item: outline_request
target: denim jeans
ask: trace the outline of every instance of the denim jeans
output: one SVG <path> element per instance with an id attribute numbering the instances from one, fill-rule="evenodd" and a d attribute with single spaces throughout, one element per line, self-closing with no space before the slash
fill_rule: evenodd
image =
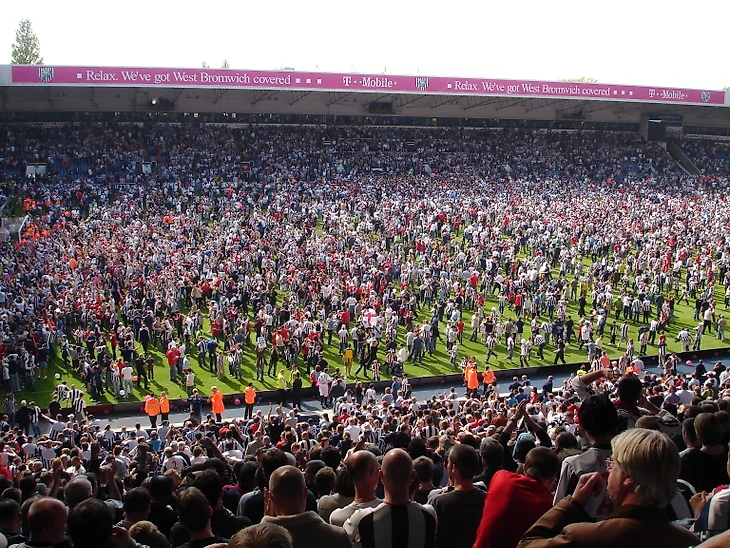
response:
<path id="1" fill-rule="evenodd" d="M 17 373 L 13 374 L 10 374 L 10 376 L 11 388 L 13 392 L 18 392 L 20 391 L 19 378 Z"/>

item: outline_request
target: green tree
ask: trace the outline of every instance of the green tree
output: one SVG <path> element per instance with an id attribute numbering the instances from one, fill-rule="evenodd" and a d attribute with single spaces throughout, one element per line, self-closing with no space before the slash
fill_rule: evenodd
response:
<path id="1" fill-rule="evenodd" d="M 730 92 L 730 86 L 727 86 L 723 88 L 723 91 Z"/>
<path id="2" fill-rule="evenodd" d="M 43 59 L 40 55 L 40 43 L 38 38 L 33 31 L 31 22 L 27 18 L 20 21 L 15 40 L 12 46 L 12 51 L 11 64 L 36 65 L 43 64 Z"/>
<path id="3" fill-rule="evenodd" d="M 226 59 L 222 62 L 221 68 L 225 69 L 229 69 L 230 68 L 230 64 L 228 60 Z"/>

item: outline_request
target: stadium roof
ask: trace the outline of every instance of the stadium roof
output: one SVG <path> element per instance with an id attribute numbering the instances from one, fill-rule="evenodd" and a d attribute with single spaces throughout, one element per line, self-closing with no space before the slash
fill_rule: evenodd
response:
<path id="1" fill-rule="evenodd" d="M 0 104 L 3 112 L 125 112 L 148 111 L 353 115 L 387 115 L 433 117 L 517 119 L 563 119 L 608 122 L 638 122 L 648 114 L 682 115 L 685 124 L 730 128 L 730 94 L 722 91 L 572 82 L 552 82 L 471 78 L 298 72 L 294 71 L 250 71 L 200 68 L 196 69 L 44 66 L 0 66 Z"/>

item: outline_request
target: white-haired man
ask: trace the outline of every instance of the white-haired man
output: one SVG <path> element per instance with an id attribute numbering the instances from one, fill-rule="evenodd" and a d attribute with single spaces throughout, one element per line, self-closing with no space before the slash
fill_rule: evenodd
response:
<path id="1" fill-rule="evenodd" d="M 603 522 L 591 523 L 584 507 L 593 494 L 604 488 L 604 482 L 599 472 L 582 475 L 572 497 L 567 497 L 546 513 L 523 536 L 518 548 L 587 547 L 600 547 L 645 548 L 649 546 L 661 546 L 665 548 L 684 548 L 697 545 L 699 541 L 695 535 L 671 523 L 663 509 L 669 505 L 676 492 L 676 483 L 680 468 L 680 459 L 675 445 L 667 435 L 656 431 L 641 429 L 629 429 L 612 440 L 612 456 L 608 461 L 607 493 L 615 509 Z"/>

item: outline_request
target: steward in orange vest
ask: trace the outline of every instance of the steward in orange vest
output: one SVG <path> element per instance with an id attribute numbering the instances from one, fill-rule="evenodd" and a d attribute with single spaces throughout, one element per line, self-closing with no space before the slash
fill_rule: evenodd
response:
<path id="1" fill-rule="evenodd" d="M 212 393 L 209 400 L 212 406 L 212 411 L 216 416 L 217 422 L 222 422 L 222 414 L 225 409 L 223 402 L 223 394 L 218 390 L 216 386 L 212 386 Z"/>
<path id="2" fill-rule="evenodd" d="M 170 408 L 170 403 L 165 391 L 162 391 L 159 399 L 161 419 L 163 422 L 168 420 L 169 416 Z"/>
<path id="3" fill-rule="evenodd" d="M 257 394 L 255 389 L 253 383 L 249 383 L 247 388 L 245 389 L 244 393 L 246 409 L 245 412 L 245 419 L 251 419 L 253 415 L 253 410 L 256 399 Z"/>
<path id="4" fill-rule="evenodd" d="M 144 408 L 145 412 L 149 417 L 152 428 L 156 428 L 157 418 L 160 413 L 160 401 L 156 398 L 154 393 L 151 393 L 147 399 L 146 397 Z"/>

